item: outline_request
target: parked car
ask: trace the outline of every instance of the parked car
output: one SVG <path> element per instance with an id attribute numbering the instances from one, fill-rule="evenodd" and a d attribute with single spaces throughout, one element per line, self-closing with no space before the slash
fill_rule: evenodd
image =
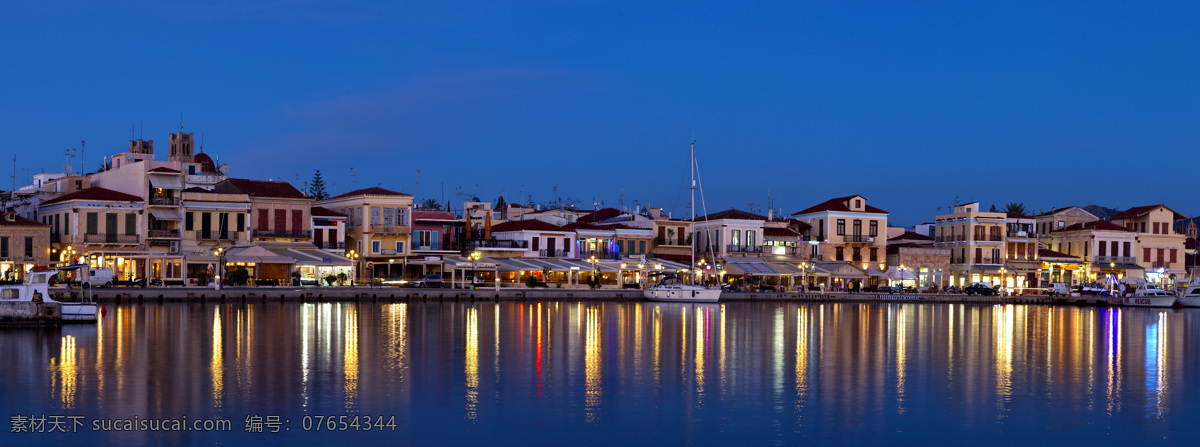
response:
<path id="1" fill-rule="evenodd" d="M 1070 294 L 1070 291 L 1065 283 L 1053 283 L 1045 289 L 1045 293 L 1051 296 L 1065 296 Z"/>
<path id="2" fill-rule="evenodd" d="M 997 294 L 995 289 L 985 284 L 977 283 L 966 287 L 962 291 L 967 295 L 993 296 Z"/>
<path id="3" fill-rule="evenodd" d="M 426 288 L 439 288 L 444 287 L 444 280 L 442 276 L 438 274 L 429 274 L 417 280 L 412 281 L 407 284 L 411 287 Z"/>
<path id="4" fill-rule="evenodd" d="M 114 279 L 110 282 L 112 286 L 135 287 L 145 288 L 147 284 L 145 278 L 138 278 L 126 280 Z"/>

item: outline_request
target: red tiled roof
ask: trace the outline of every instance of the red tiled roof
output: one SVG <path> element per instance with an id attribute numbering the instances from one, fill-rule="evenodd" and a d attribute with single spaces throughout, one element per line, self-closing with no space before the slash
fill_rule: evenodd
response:
<path id="1" fill-rule="evenodd" d="M 732 208 L 731 209 L 714 213 L 701 217 L 697 217 L 692 220 L 698 222 L 708 220 L 733 219 L 746 220 L 753 220 L 766 221 L 767 217 Z"/>
<path id="2" fill-rule="evenodd" d="M 533 219 L 523 220 L 509 221 L 498 224 L 492 226 L 491 230 L 493 233 L 497 232 L 520 231 L 546 231 L 567 232 L 572 231 L 565 228 L 539 220 Z"/>
<path id="3" fill-rule="evenodd" d="M 153 173 L 181 173 L 181 171 L 170 168 L 164 167 L 158 167 L 160 168 L 155 168 L 148 171 L 148 172 Z"/>
<path id="4" fill-rule="evenodd" d="M 613 228 L 606 226 L 600 226 L 585 222 L 577 222 L 579 221 L 562 226 L 564 228 L 570 230 L 583 230 L 606 231 L 611 231 Z"/>
<path id="5" fill-rule="evenodd" d="M 614 208 L 603 208 L 579 217 L 576 221 L 583 222 L 598 222 L 610 219 L 621 215 L 623 212 Z"/>
<path id="6" fill-rule="evenodd" d="M 910 231 L 907 231 L 900 235 L 894 238 L 888 239 L 889 246 L 892 243 L 889 241 L 902 241 L 906 240 L 913 241 L 913 240 L 920 241 L 934 241 L 934 238 L 918 233 Z"/>
<path id="7" fill-rule="evenodd" d="M 456 220 L 454 214 L 448 211 L 413 211 L 412 217 L 414 221 L 421 220 L 437 220 L 441 221 L 450 220 Z"/>
<path id="8" fill-rule="evenodd" d="M 1162 204 L 1156 205 L 1140 206 L 1131 208 L 1112 216 L 1109 220 L 1137 217 L 1143 215 L 1160 207 L 1167 209 L 1173 213 L 1173 219 L 1183 219 L 1185 216 Z"/>
<path id="9" fill-rule="evenodd" d="M 195 187 L 190 187 L 182 190 L 181 192 L 196 193 L 213 193 L 213 191 L 207 190 L 203 188 L 194 186 Z"/>
<path id="10" fill-rule="evenodd" d="M 794 237 L 799 237 L 800 234 L 788 228 L 764 227 L 763 232 L 764 236 Z"/>
<path id="11" fill-rule="evenodd" d="M 46 205 L 73 200 L 89 200 L 112 201 L 139 202 L 143 201 L 142 197 L 132 195 L 100 187 L 91 187 L 70 193 L 41 203 Z"/>
<path id="12" fill-rule="evenodd" d="M 364 195 L 402 196 L 410 196 L 407 194 L 401 193 L 378 187 L 372 187 L 370 188 L 360 189 L 339 195 L 331 198 L 334 199 Z"/>
<path id="13" fill-rule="evenodd" d="M 848 196 L 828 200 L 822 203 L 801 211 L 791 214 L 794 216 L 807 214 L 826 211 L 833 212 L 853 212 L 846 203 L 851 199 L 862 196 Z M 865 213 L 882 214 L 888 214 L 888 212 L 872 206 L 864 204 Z"/>
<path id="14" fill-rule="evenodd" d="M 806 229 L 811 229 L 812 227 L 811 225 L 803 221 L 798 220 L 793 218 L 787 218 L 786 220 L 789 226 L 795 226 L 795 227 L 803 230 Z"/>
<path id="15" fill-rule="evenodd" d="M 311 211 L 311 215 L 315 217 L 319 216 L 324 217 L 347 217 L 346 215 L 323 207 L 312 207 L 310 211 Z"/>
<path id="16" fill-rule="evenodd" d="M 1038 249 L 1038 259 L 1047 258 L 1064 259 L 1077 260 L 1077 257 L 1068 254 L 1047 249 Z"/>
<path id="17" fill-rule="evenodd" d="M 287 182 L 269 181 L 229 178 L 217 184 L 214 190 L 220 193 L 237 193 L 246 194 L 253 197 L 298 198 L 308 198 L 306 196 Z"/>
<path id="18" fill-rule="evenodd" d="M 1132 232 L 1134 231 L 1107 221 L 1093 221 L 1091 222 L 1077 223 L 1060 229 L 1052 230 L 1052 232 L 1061 232 L 1085 230 L 1093 229 L 1098 230 Z"/>
<path id="19" fill-rule="evenodd" d="M 1007 212 L 1005 217 L 1012 219 L 1031 219 L 1034 217 L 1029 216 L 1019 213 Z"/>
<path id="20" fill-rule="evenodd" d="M 0 226 L 44 226 L 49 227 L 49 225 L 38 222 L 34 220 L 22 217 L 16 214 L 12 215 L 13 220 L 10 221 L 7 217 L 0 215 Z"/>

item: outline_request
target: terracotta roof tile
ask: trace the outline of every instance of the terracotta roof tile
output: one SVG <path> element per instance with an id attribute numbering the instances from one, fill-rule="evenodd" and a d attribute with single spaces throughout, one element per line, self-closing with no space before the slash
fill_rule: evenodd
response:
<path id="1" fill-rule="evenodd" d="M 545 231 L 570 232 L 571 230 L 552 224 L 540 220 L 532 219 L 524 220 L 509 221 L 498 224 L 492 226 L 491 232 L 524 231 Z"/>
<path id="2" fill-rule="evenodd" d="M 1038 249 L 1038 259 L 1044 258 L 1065 259 L 1077 260 L 1077 257 L 1064 253 L 1052 250 L 1046 249 Z"/>
<path id="3" fill-rule="evenodd" d="M 621 215 L 623 212 L 614 208 L 603 208 L 581 216 L 576 220 L 580 222 L 599 222 L 613 218 Z"/>
<path id="4" fill-rule="evenodd" d="M 788 228 L 764 227 L 763 230 L 763 235 L 766 236 L 789 237 L 798 237 L 801 235 L 795 231 Z"/>
<path id="5" fill-rule="evenodd" d="M 310 211 L 312 216 L 317 217 L 341 217 L 343 218 L 348 217 L 346 215 L 323 207 L 312 207 Z"/>
<path id="6" fill-rule="evenodd" d="M 411 195 L 393 191 L 378 187 L 372 187 L 370 188 L 361 189 L 349 192 L 333 197 L 332 198 L 334 199 L 357 196 L 368 195 L 395 196 L 411 196 Z"/>
<path id="7" fill-rule="evenodd" d="M 807 214 L 826 211 L 831 212 L 852 212 L 847 203 L 851 199 L 862 196 L 849 196 L 831 199 L 809 208 L 792 214 L 794 216 Z M 868 205 L 864 205 L 864 213 L 883 214 L 889 214 L 884 210 Z"/>
<path id="8" fill-rule="evenodd" d="M 890 245 L 892 243 L 889 241 L 934 241 L 935 239 L 926 235 L 910 231 L 907 231 L 900 235 L 894 238 L 888 239 Z"/>
<path id="9" fill-rule="evenodd" d="M 1162 204 L 1158 204 L 1156 205 L 1151 205 L 1134 207 L 1112 216 L 1109 220 L 1118 219 L 1131 218 L 1143 215 L 1160 207 L 1165 208 L 1173 213 L 1173 219 L 1183 219 L 1185 216 Z"/>
<path id="10" fill-rule="evenodd" d="M 766 217 L 752 213 L 731 208 L 731 209 L 714 213 L 701 217 L 697 217 L 692 220 L 698 222 L 708 220 L 731 219 L 767 221 Z"/>
<path id="11" fill-rule="evenodd" d="M 564 228 L 570 230 L 581 230 L 604 231 L 611 231 L 613 228 L 606 226 L 600 226 L 596 225 L 586 222 L 577 222 L 579 221 L 562 226 Z"/>
<path id="12" fill-rule="evenodd" d="M 1085 230 L 1091 230 L 1089 229 L 1112 231 L 1132 232 L 1134 231 L 1107 221 L 1093 221 L 1091 222 L 1078 223 L 1059 229 L 1052 230 L 1052 232 L 1063 232 Z"/>
<path id="13" fill-rule="evenodd" d="M 34 220 L 15 215 L 10 216 L 14 219 L 10 221 L 7 217 L 0 215 L 0 227 L 7 226 L 40 226 L 49 227 L 49 225 L 38 222 Z"/>
<path id="14" fill-rule="evenodd" d="M 143 201 L 142 197 L 132 195 L 100 187 L 90 187 L 85 189 L 80 190 L 42 202 L 42 205 L 46 205 L 73 200 L 89 200 L 112 201 L 139 202 Z"/>
<path id="15" fill-rule="evenodd" d="M 213 191 L 220 193 L 237 193 L 246 194 L 253 197 L 298 198 L 308 198 L 306 196 L 287 182 L 269 181 L 229 178 L 217 184 Z"/>
<path id="16" fill-rule="evenodd" d="M 148 172 L 153 173 L 181 173 L 181 171 L 179 170 L 174 169 L 165 167 L 158 167 L 160 168 L 155 168 L 148 171 Z"/>

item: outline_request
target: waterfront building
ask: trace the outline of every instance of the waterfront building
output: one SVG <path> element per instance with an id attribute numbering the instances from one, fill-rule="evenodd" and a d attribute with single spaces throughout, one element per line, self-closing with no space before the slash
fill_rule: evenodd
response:
<path id="1" fill-rule="evenodd" d="M 182 191 L 181 196 L 183 215 L 183 226 L 181 235 L 177 229 L 150 229 L 148 235 L 155 237 L 172 236 L 180 240 L 180 249 L 184 258 L 185 266 L 184 282 L 189 285 L 207 284 L 207 280 L 215 279 L 221 252 L 227 252 L 234 246 L 249 244 L 251 239 L 248 230 L 248 217 L 252 208 L 250 196 L 240 193 L 218 193 L 199 187 L 191 187 Z"/>
<path id="2" fill-rule="evenodd" d="M 51 247 L 51 226 L 37 221 L 19 216 L 15 211 L 8 211 L 0 214 L 0 279 L 7 281 L 16 281 L 24 279 L 24 273 L 36 265 L 44 265 L 59 261 L 52 256 L 58 253 Z"/>
<path id="3" fill-rule="evenodd" d="M 1005 213 L 1005 227 L 1004 262 L 1002 278 L 1002 285 L 1012 293 L 1021 293 L 1040 288 L 1038 273 L 1040 266 L 1037 256 L 1039 245 L 1037 220 L 1033 217 L 1017 213 Z"/>
<path id="4" fill-rule="evenodd" d="M 1133 255 L 1145 272 L 1145 278 L 1149 281 L 1161 284 L 1168 289 L 1175 287 L 1176 282 L 1184 279 L 1188 274 L 1183 262 L 1183 256 L 1185 248 L 1185 236 L 1174 222 L 1184 219 L 1183 215 L 1162 204 L 1134 207 L 1112 216 L 1110 222 L 1137 233 L 1138 250 Z"/>
<path id="5" fill-rule="evenodd" d="M 945 287 L 949 281 L 946 273 L 950 268 L 950 248 L 946 246 L 935 246 L 935 238 L 915 232 L 906 232 L 887 241 L 887 261 L 889 277 L 902 280 L 911 275 L 916 287 L 923 290 L 936 285 L 939 289 Z"/>
<path id="6" fill-rule="evenodd" d="M 576 247 L 573 258 L 586 260 L 591 259 L 618 261 L 622 258 L 616 242 L 616 229 L 610 226 L 601 226 L 585 222 L 575 222 L 566 225 L 562 228 L 574 231 Z"/>
<path id="7" fill-rule="evenodd" d="M 228 178 L 214 185 L 214 192 L 221 194 L 242 194 L 248 196 L 250 202 L 249 217 L 245 219 L 249 234 L 249 245 L 232 249 L 224 254 L 226 272 L 241 269 L 246 270 L 253 284 L 264 285 L 288 284 L 294 282 L 292 272 L 304 274 L 299 267 L 302 263 L 313 267 L 326 255 L 312 252 L 315 248 L 312 244 L 311 214 L 312 198 L 305 195 L 287 182 Z M 299 256 L 295 250 L 311 252 L 310 256 Z M 225 225 L 236 225 L 232 220 Z"/>
<path id="8" fill-rule="evenodd" d="M 963 287 L 980 282 L 995 285 L 1003 284 L 1005 274 L 1003 253 L 1005 249 L 1004 235 L 1006 214 L 1001 212 L 990 212 L 980 211 L 978 201 L 954 206 L 952 213 L 939 215 L 935 217 L 936 227 L 935 246 L 951 249 L 951 257 L 949 273 L 949 285 Z"/>
<path id="9" fill-rule="evenodd" d="M 1053 230 L 1066 228 L 1068 226 L 1081 223 L 1092 222 L 1100 220 L 1097 216 L 1077 206 L 1072 206 L 1060 209 L 1053 208 L 1049 213 L 1042 213 L 1034 217 L 1036 226 L 1035 230 L 1039 237 L 1040 248 L 1044 248 L 1056 250 L 1058 249 L 1050 245 L 1050 239 Z"/>
<path id="10" fill-rule="evenodd" d="M 809 225 L 811 239 L 818 242 L 817 255 L 825 262 L 850 262 L 863 271 L 872 276 L 871 283 L 865 285 L 876 285 L 886 266 L 886 250 L 887 242 L 885 232 L 888 225 L 889 212 L 870 205 L 865 197 L 860 195 L 853 195 L 844 197 L 834 198 L 792 214 L 792 217 Z"/>
<path id="11" fill-rule="evenodd" d="M 1074 224 L 1051 232 L 1050 239 L 1051 243 L 1058 251 L 1074 257 L 1080 260 L 1080 264 L 1064 265 L 1060 281 L 1073 286 L 1093 282 L 1115 275 L 1120 279 L 1128 278 L 1135 279 L 1144 277 L 1144 268 L 1138 264 L 1135 255 L 1138 237 L 1135 231 L 1107 221 L 1093 221 Z"/>
<path id="12" fill-rule="evenodd" d="M 145 202 L 142 197 L 111 190 L 103 187 L 93 186 L 42 202 L 39 213 L 46 224 L 51 228 L 50 239 L 53 250 L 57 255 L 55 261 L 60 264 L 88 263 L 92 268 L 112 268 L 117 279 L 128 279 L 139 277 L 150 277 L 182 281 L 182 257 L 177 254 L 161 253 L 153 256 L 143 249 L 140 231 Z M 160 271 L 146 272 L 149 259 L 155 259 Z M 161 276 L 142 276 L 149 273 L 159 273 Z"/>
<path id="13" fill-rule="evenodd" d="M 346 223 L 345 246 L 355 264 L 355 271 L 358 278 L 376 274 L 368 271 L 378 268 L 380 275 L 392 267 L 385 264 L 415 265 L 417 260 L 407 259 L 411 245 L 413 196 L 377 187 L 356 190 L 314 203 L 314 204 L 347 215 Z"/>

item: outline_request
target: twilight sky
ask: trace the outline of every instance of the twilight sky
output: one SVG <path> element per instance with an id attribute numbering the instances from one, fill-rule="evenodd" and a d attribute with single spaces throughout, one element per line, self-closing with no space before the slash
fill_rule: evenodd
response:
<path id="1" fill-rule="evenodd" d="M 708 212 L 734 207 L 766 213 L 769 194 L 786 215 L 836 196 L 863 194 L 871 204 L 889 211 L 894 226 L 927 222 L 954 202 L 1021 203 L 1032 209 L 1094 204 L 1120 209 L 1162 202 L 1188 216 L 1200 213 L 1194 171 L 1200 159 L 1200 4 L 1193 2 L 937 2 L 789 1 L 785 2 L 553 1 L 135 1 L 69 2 L 0 2 L 0 157 L 17 156 L 17 184 L 28 184 L 28 173 L 62 171 L 67 150 L 86 140 L 86 170 L 94 170 L 107 155 L 126 151 L 132 133 L 155 141 L 160 160 L 166 158 L 167 134 L 184 126 L 239 177 L 289 180 L 299 188 L 320 168 L 333 193 L 375 185 L 461 205 L 455 193 L 542 203 L 569 196 L 585 209 L 593 203 L 660 206 L 687 215 L 687 144 L 695 138 Z"/>

